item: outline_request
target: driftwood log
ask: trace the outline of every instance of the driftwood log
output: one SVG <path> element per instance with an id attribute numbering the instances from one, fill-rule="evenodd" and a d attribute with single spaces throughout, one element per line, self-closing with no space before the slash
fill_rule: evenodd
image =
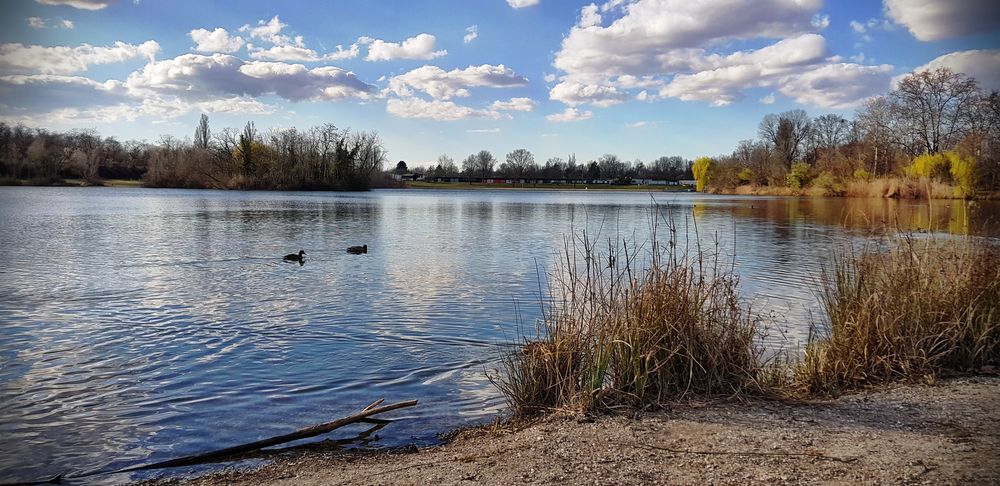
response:
<path id="1" fill-rule="evenodd" d="M 64 478 L 79 478 L 92 476 L 194 465 L 215 461 L 238 455 L 257 451 L 261 449 L 323 434 L 354 423 L 367 423 L 382 426 L 392 421 L 372 417 L 390 411 L 413 406 L 417 404 L 418 400 L 410 400 L 382 406 L 384 399 L 379 399 L 355 414 L 336 420 L 304 428 L 291 433 L 213 451 L 191 455 L 155 463 L 130 467 L 112 471 L 100 471 L 70 476 L 58 476 L 47 481 L 57 483 Z"/>

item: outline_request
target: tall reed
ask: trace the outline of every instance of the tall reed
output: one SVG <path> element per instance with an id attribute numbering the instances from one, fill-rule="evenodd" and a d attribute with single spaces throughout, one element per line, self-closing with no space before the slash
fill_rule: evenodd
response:
<path id="1" fill-rule="evenodd" d="M 814 394 L 837 394 L 847 389 L 899 380 L 917 380 L 932 378 L 945 369 L 969 370 L 1000 361 L 1000 248 L 975 238 L 919 237 L 903 235 L 891 237 L 836 256 L 824 273 L 824 286 L 821 299 L 827 320 L 814 329 L 804 356 L 794 371 L 795 382 Z"/>
<path id="2" fill-rule="evenodd" d="M 622 406 L 643 406 L 691 396 L 721 395 L 734 396 L 758 390 L 757 377 L 759 369 L 758 320 L 738 293 L 738 278 L 716 248 L 711 253 L 696 243 L 690 245 L 678 241 L 678 226 L 666 207 L 653 206 L 652 241 L 642 247 L 608 239 L 606 252 L 597 248 L 597 241 L 585 233 L 565 241 L 560 264 L 550 275 L 545 308 L 536 339 L 525 342 L 523 346 L 508 347 L 501 353 L 503 367 L 492 379 L 507 398 L 515 414 L 524 415 L 555 408 L 595 409 Z M 664 222 L 670 236 L 662 246 L 656 229 Z"/>

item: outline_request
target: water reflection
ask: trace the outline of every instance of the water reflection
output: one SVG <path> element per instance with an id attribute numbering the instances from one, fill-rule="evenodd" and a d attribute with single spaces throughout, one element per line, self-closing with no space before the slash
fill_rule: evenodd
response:
<path id="1" fill-rule="evenodd" d="M 229 192 L 129 189 L 0 188 L 0 341 L 0 482 L 160 460 L 273 435 L 346 414 L 376 399 L 420 399 L 422 406 L 399 413 L 404 419 L 379 432 L 384 443 L 434 442 L 433 433 L 493 417 L 504 404 L 483 373 L 496 365 L 496 343 L 514 338 L 538 318 L 539 282 L 554 268 L 566 238 L 585 228 L 602 242 L 628 240 L 648 248 L 651 230 L 650 195 L 598 192 L 459 192 L 377 191 L 366 194 Z M 654 198 L 674 210 L 685 240 L 693 241 L 695 232 L 734 261 L 744 290 L 761 310 L 775 314 L 790 344 L 803 338 L 815 296 L 817 270 L 833 251 L 850 239 L 867 237 L 873 224 L 905 229 L 998 236 L 997 203 L 923 202 L 847 199 L 781 199 L 662 194 Z M 277 256 L 301 247 L 310 264 L 283 263 Z M 363 243 L 370 247 L 365 256 L 350 255 L 344 249 Z M 40 259 L 22 258 L 26 253 L 47 255 Z"/>

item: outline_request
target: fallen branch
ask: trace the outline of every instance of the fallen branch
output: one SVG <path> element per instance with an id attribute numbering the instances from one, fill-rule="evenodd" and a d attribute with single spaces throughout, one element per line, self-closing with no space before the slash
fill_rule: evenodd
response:
<path id="1" fill-rule="evenodd" d="M 673 449 L 649 444 L 627 443 L 616 443 L 619 445 L 629 446 L 639 448 L 653 449 L 672 453 L 683 454 L 706 455 L 756 456 L 793 457 L 805 457 L 817 459 L 828 460 L 845 463 L 851 463 L 859 459 L 857 457 L 850 457 L 844 458 L 825 455 L 821 453 L 815 452 L 794 453 L 790 452 L 766 452 L 744 451 L 704 451 L 681 449 Z"/>
<path id="2" fill-rule="evenodd" d="M 75 478 L 80 478 L 103 474 L 111 474 L 194 465 L 218 460 L 297 440 L 303 439 L 326 433 L 353 423 L 366 423 L 375 424 L 380 427 L 390 422 L 389 420 L 373 418 L 371 416 L 402 408 L 410 407 L 418 404 L 416 399 L 378 407 L 384 401 L 380 399 L 357 413 L 340 419 L 312 426 L 287 434 L 231 447 L 150 464 L 135 466 L 108 472 L 100 471 L 71 476 Z"/>

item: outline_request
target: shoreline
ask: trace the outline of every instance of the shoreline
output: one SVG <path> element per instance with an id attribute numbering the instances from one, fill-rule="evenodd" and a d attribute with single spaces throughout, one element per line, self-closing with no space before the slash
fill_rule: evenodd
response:
<path id="1" fill-rule="evenodd" d="M 668 410 L 627 415 L 587 417 L 554 414 L 522 427 L 482 427 L 457 431 L 451 441 L 436 447 L 354 452 L 320 447 L 278 454 L 274 462 L 254 470 L 222 472 L 194 478 L 168 478 L 137 483 L 153 485 L 286 484 L 290 485 L 351 484 L 692 484 L 704 483 L 725 484 L 888 484 L 911 483 L 942 484 L 994 484 L 1000 481 L 1000 464 L 994 460 L 1000 447 L 1000 376 L 973 376 L 942 380 L 932 385 L 897 385 L 843 396 L 837 399 L 800 402 L 757 400 L 745 402 L 690 402 L 672 405 Z"/>

